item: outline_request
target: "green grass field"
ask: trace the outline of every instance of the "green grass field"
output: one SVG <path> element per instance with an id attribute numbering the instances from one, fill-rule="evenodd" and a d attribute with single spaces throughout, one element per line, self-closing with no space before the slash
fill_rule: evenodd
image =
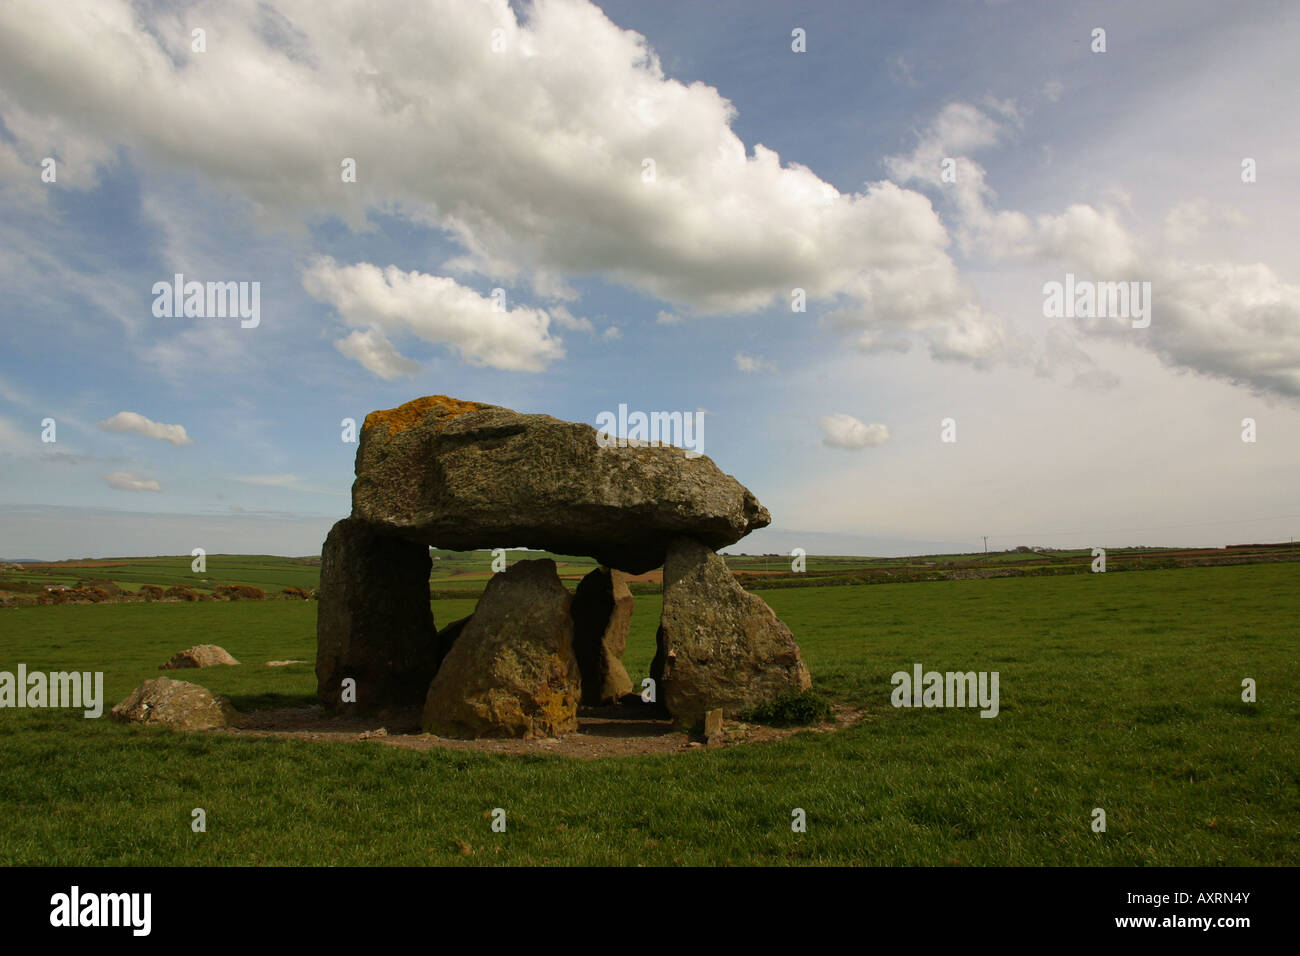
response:
<path id="1" fill-rule="evenodd" d="M 802 733 L 774 743 L 594 761 L 439 750 L 415 752 L 373 743 L 333 744 L 176 733 L 82 718 L 79 711 L 0 709 L 0 847 L 8 864 L 511 864 L 1236 865 L 1300 863 L 1300 564 L 1281 563 L 1136 573 L 771 590 L 761 594 L 794 631 L 820 691 L 866 712 L 858 725 L 830 734 Z M 33 607 L 0 610 L 0 670 L 103 670 L 108 709 L 176 651 L 201 641 L 221 644 L 243 665 L 178 674 L 228 696 L 241 710 L 314 701 L 313 664 L 267 669 L 267 659 L 314 658 L 315 604 L 307 601 Z M 889 675 L 919 662 L 927 669 L 1000 672 L 1001 714 L 984 720 L 976 710 L 894 709 Z M 625 663 L 638 684 L 652 658 L 659 597 L 639 595 Z M 470 613 L 469 597 L 433 602 L 439 625 Z M 489 815 L 495 806 L 507 810 L 507 833 L 491 832 Z M 1242 703 L 1241 684 L 1248 676 L 1258 683 L 1258 704 Z M 807 810 L 807 833 L 791 832 L 792 809 Z M 206 810 L 208 833 L 190 831 L 194 807 Z M 1096 806 L 1107 811 L 1107 833 L 1089 828 Z"/>
<path id="2" fill-rule="evenodd" d="M 226 585 L 247 585 L 263 589 L 269 598 L 278 597 L 285 587 L 316 589 L 319 583 L 319 557 L 207 554 L 205 571 L 194 572 L 190 556 L 106 558 L 0 567 L 0 597 L 11 594 L 37 595 L 51 585 L 74 586 L 107 582 L 136 593 L 145 584 L 188 587 L 201 593 Z M 750 589 L 925 581 L 999 574 L 1041 575 L 1088 574 L 1093 560 L 1090 548 L 1037 553 L 1030 551 L 1001 551 L 993 553 L 880 557 L 805 555 L 803 570 L 795 572 L 790 555 L 727 555 L 727 564 Z M 1146 570 L 1176 566 L 1289 561 L 1300 563 L 1300 553 L 1291 543 L 1215 549 L 1108 548 L 1108 571 Z M 479 594 L 493 572 L 494 554 L 487 550 L 461 552 L 433 548 L 430 586 L 435 598 Z M 509 564 L 525 559 L 549 558 L 556 561 L 558 574 L 571 587 L 598 564 L 592 558 L 537 551 L 509 550 L 505 556 Z M 657 582 L 633 582 L 633 593 L 657 593 Z"/>

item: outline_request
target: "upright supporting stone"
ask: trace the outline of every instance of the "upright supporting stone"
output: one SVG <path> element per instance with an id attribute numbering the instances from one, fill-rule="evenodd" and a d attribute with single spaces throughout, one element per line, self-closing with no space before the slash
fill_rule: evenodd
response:
<path id="1" fill-rule="evenodd" d="M 575 653 L 582 678 L 582 704 L 598 705 L 616 702 L 633 691 L 633 684 L 625 669 L 621 659 L 626 647 L 634 600 L 623 573 L 600 567 L 586 575 L 576 588 L 572 606 L 575 634 Z"/>
<path id="2" fill-rule="evenodd" d="M 458 737 L 549 737 L 576 731 L 581 678 L 573 651 L 573 621 L 570 615 L 571 597 L 559 579 L 553 559 L 522 560 L 490 580 L 471 618 L 463 626 L 429 686 L 423 720 L 425 732 Z"/>
<path id="3" fill-rule="evenodd" d="M 362 520 L 351 518 L 336 522 L 322 548 L 317 627 L 318 649 L 316 668 L 319 698 L 328 708 L 371 711 L 393 706 L 420 704 L 437 667 L 437 639 L 430 605 L 429 582 L 431 563 L 427 546 L 378 532 Z M 356 703 L 343 703 L 342 682 L 349 677 L 355 680 Z"/>
<path id="4" fill-rule="evenodd" d="M 439 667 L 451 649 L 464 627 L 471 620 L 472 615 L 457 620 L 438 631 L 436 659 Z"/>
<path id="5" fill-rule="evenodd" d="M 720 707 L 706 711 L 704 717 L 704 735 L 706 744 L 713 746 L 721 745 L 723 741 L 723 711 Z"/>
<path id="6" fill-rule="evenodd" d="M 707 711 L 720 707 L 732 714 L 774 698 L 786 691 L 802 691 L 811 688 L 811 678 L 789 629 L 760 598 L 743 590 L 728 570 L 722 558 L 709 547 L 691 538 L 678 538 L 669 545 L 663 576 L 663 612 L 657 638 L 658 650 L 650 671 L 659 689 L 660 698 L 679 725 L 699 724 Z"/>

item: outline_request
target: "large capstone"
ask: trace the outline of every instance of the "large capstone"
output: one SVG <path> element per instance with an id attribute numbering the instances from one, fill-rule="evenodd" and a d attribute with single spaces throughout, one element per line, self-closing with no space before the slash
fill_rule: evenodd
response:
<path id="1" fill-rule="evenodd" d="M 316 668 L 319 698 L 327 707 L 363 711 L 420 704 L 438 665 L 437 638 L 430 604 L 429 579 L 432 563 L 426 546 L 379 532 L 365 522 L 350 517 L 335 524 L 322 548 L 317 627 L 318 649 Z M 355 680 L 355 702 L 345 701 L 343 680 Z"/>
<path id="2" fill-rule="evenodd" d="M 522 560 L 490 580 L 471 618 L 464 624 L 428 688 L 423 723 L 425 732 L 454 737 L 554 737 L 577 730 L 577 710 L 581 691 L 579 670 L 573 651 L 573 623 L 570 613 L 571 597 L 558 578 L 555 562 L 549 559 Z"/>
<path id="3" fill-rule="evenodd" d="M 700 541 L 684 538 L 675 540 L 669 548 L 663 574 L 663 610 L 657 638 L 658 648 L 651 670 L 660 699 L 679 725 L 699 724 L 707 711 L 720 707 L 729 715 L 772 699 L 787 691 L 803 691 L 811 688 L 811 678 L 789 629 L 762 599 L 744 590 L 729 572 L 722 557 Z"/>
<path id="4" fill-rule="evenodd" d="M 681 448 L 640 444 L 624 447 L 600 440 L 593 426 L 434 395 L 367 415 L 359 443 L 352 494 L 353 514 L 394 535 L 452 550 L 527 546 L 559 554 L 590 555 L 606 566 L 638 574 L 663 565 L 669 540 L 685 534 L 715 549 L 729 545 L 771 521 L 754 495 L 705 456 L 691 457 Z"/>
<path id="5" fill-rule="evenodd" d="M 578 585 L 573 598 L 572 609 L 575 631 L 575 653 L 582 678 L 582 702 L 588 706 L 614 703 L 633 691 L 633 685 L 622 662 L 627 643 L 634 600 L 623 573 L 606 568 L 599 568 L 586 575 Z"/>

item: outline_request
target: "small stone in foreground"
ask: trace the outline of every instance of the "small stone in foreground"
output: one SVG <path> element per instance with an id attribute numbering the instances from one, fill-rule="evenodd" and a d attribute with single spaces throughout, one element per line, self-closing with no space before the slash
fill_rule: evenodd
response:
<path id="1" fill-rule="evenodd" d="M 121 722 L 159 725 L 186 731 L 208 730 L 240 726 L 241 716 L 225 698 L 213 694 L 205 688 L 191 683 L 161 677 L 142 683 L 126 698 L 110 710 L 111 717 Z"/>

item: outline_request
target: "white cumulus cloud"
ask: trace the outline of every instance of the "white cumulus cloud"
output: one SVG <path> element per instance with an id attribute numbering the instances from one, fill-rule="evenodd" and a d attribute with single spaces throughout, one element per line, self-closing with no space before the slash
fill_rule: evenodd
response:
<path id="1" fill-rule="evenodd" d="M 492 296 L 483 296 L 450 278 L 390 267 L 382 269 L 367 263 L 344 266 L 327 257 L 317 260 L 303 273 L 303 287 L 315 298 L 331 305 L 346 324 L 363 330 L 335 344 L 340 352 L 362 363 L 371 372 L 386 380 L 419 370 L 418 364 L 398 354 L 386 335 L 401 334 L 450 347 L 470 364 L 519 371 L 540 371 L 565 354 L 560 340 L 549 333 L 550 316 L 545 310 L 523 307 L 498 309 Z M 565 322 L 573 328 L 576 320 L 566 312 Z"/>
<path id="2" fill-rule="evenodd" d="M 109 431 L 134 433 L 168 442 L 178 447 L 194 443 L 188 436 L 184 427 L 178 424 L 166 424 L 153 421 L 137 412 L 123 411 L 102 422 L 98 423 L 98 427 Z"/>
<path id="3" fill-rule="evenodd" d="M 128 472 L 118 471 L 105 475 L 104 479 L 109 486 L 116 489 L 126 491 L 144 491 L 161 492 L 161 487 L 158 481 L 154 479 L 147 479 Z"/>
<path id="4" fill-rule="evenodd" d="M 996 210 L 983 166 L 963 154 L 995 146 L 1008 136 L 1019 114 L 1005 103 L 986 110 L 963 103 L 948 104 L 920 135 L 913 153 L 889 158 L 886 166 L 902 182 L 918 182 L 946 197 L 955 211 L 957 238 L 968 255 L 990 261 L 1013 261 L 1042 267 L 1044 281 L 1062 281 L 1067 272 L 1089 281 L 1151 283 L 1150 328 L 1135 330 L 1129 321 L 1086 320 L 1076 323 L 1082 336 L 1106 337 L 1152 351 L 1169 367 L 1194 371 L 1260 392 L 1300 398 L 1300 285 L 1285 281 L 1266 264 L 1188 260 L 1178 249 L 1207 228 L 1240 225 L 1244 218 L 1232 211 L 1212 211 L 1205 203 L 1192 199 L 1173 206 L 1158 236 L 1142 237 L 1129 227 L 1119 209 L 1075 202 L 1059 212 L 1030 216 L 1016 210 Z M 938 340 L 961 356 L 988 353 L 994 329 L 978 316 L 972 321 L 945 322 L 938 330 Z M 1040 371 L 1056 357 L 1098 385 L 1113 384 L 1112 377 L 1083 369 L 1090 361 L 1076 345 L 1064 350 L 1059 339 L 1048 342 L 1038 363 Z M 941 182 L 941 158 L 956 159 L 956 183 Z"/>
<path id="5" fill-rule="evenodd" d="M 881 445 L 889 440 L 890 434 L 887 426 L 880 424 L 866 424 L 853 416 L 843 413 L 836 413 L 821 418 L 819 423 L 823 434 L 823 443 L 829 447 L 854 450 Z"/>
<path id="6" fill-rule="evenodd" d="M 356 361 L 373 374 L 387 381 L 416 374 L 420 369 L 419 363 L 402 356 L 381 332 L 371 329 L 365 332 L 355 331 L 346 337 L 335 342 L 335 348 L 343 355 Z"/>
<path id="7" fill-rule="evenodd" d="M 776 366 L 770 361 L 759 355 L 751 355 L 742 351 L 735 354 L 734 359 L 736 366 L 740 371 L 745 372 L 774 371 Z"/>
<path id="8" fill-rule="evenodd" d="M 372 209 L 440 227 L 464 249 L 438 271 L 479 273 L 504 284 L 522 282 L 543 299 L 573 299 L 567 277 L 594 275 L 655 297 L 672 307 L 660 315 L 738 313 L 787 302 L 793 288 L 840 314 L 833 325 L 858 330 L 881 326 L 930 343 L 935 356 L 981 362 L 994 359 L 1003 342 L 998 318 L 982 312 L 948 254 L 949 235 L 925 195 L 883 180 L 843 193 L 808 168 L 735 135 L 736 108 L 716 87 L 669 78 L 643 35 L 619 27 L 588 0 L 538 0 L 522 23 L 508 0 L 386 0 L 380 21 L 370 0 L 241 0 L 202 6 L 209 49 L 191 53 L 190 12 L 150 8 L 147 21 L 129 0 L 17 0 L 0 5 L 0 109 L 25 158 L 53 148 L 98 159 L 121 147 L 150 162 L 184 170 L 249 200 L 264 220 L 298 225 L 332 214 L 361 229 Z M 385 272 L 361 263 L 334 288 L 344 320 L 395 339 L 397 329 L 452 346 L 466 362 L 519 370 L 543 368 L 562 353 L 539 310 L 520 310 L 484 319 L 462 288 L 441 276 Z M 354 357 L 391 376 L 407 367 L 373 337 L 347 346 Z M 357 182 L 342 186 L 335 156 L 356 160 Z M 654 180 L 642 177 L 646 158 L 654 160 Z"/>

